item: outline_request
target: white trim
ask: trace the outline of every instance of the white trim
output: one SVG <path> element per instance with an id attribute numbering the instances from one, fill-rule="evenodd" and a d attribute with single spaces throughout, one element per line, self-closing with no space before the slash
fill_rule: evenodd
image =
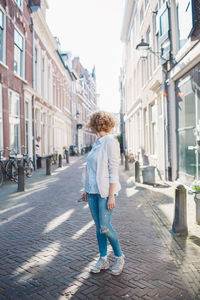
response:
<path id="1" fill-rule="evenodd" d="M 194 48 L 190 50 L 188 54 L 181 60 L 180 61 L 171 71 L 170 74 L 171 79 L 176 80 L 182 77 L 185 73 L 191 69 L 197 64 L 200 62 L 200 41 Z"/>
<path id="2" fill-rule="evenodd" d="M 1 66 L 8 70 L 10 68 L 8 66 L 1 61 L 0 62 L 0 66 Z"/>

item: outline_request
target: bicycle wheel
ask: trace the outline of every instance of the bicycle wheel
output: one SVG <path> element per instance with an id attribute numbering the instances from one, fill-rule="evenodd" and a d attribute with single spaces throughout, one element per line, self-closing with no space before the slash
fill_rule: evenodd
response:
<path id="1" fill-rule="evenodd" d="M 11 181 L 19 182 L 18 181 L 18 169 L 13 161 L 9 161 L 6 166 L 6 174 Z"/>
<path id="2" fill-rule="evenodd" d="M 3 182 L 3 176 L 4 178 L 3 169 L 0 163 L 0 186 L 2 186 Z"/>
<path id="3" fill-rule="evenodd" d="M 32 160 L 27 160 L 29 161 L 25 161 L 24 164 L 25 172 L 27 177 L 30 178 L 32 177 L 34 169 L 34 165 Z"/>

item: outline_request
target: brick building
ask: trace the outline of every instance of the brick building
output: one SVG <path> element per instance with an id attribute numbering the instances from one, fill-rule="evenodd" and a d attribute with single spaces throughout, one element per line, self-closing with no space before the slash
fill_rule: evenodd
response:
<path id="1" fill-rule="evenodd" d="M 32 14 L 34 30 L 34 85 L 35 95 L 35 119 L 34 134 L 35 138 L 40 135 L 41 139 L 40 155 L 44 155 L 56 151 L 59 153 L 63 153 L 63 147 L 71 145 L 71 130 L 72 126 L 71 109 L 71 96 L 72 82 L 73 78 L 69 69 L 65 64 L 64 60 L 61 54 L 59 40 L 53 37 L 46 22 L 45 16 L 48 6 L 47 2 L 43 0 L 41 3 L 41 8 Z"/>
<path id="2" fill-rule="evenodd" d="M 4 149 L 7 147 L 14 148 L 18 153 L 26 151 L 20 147 L 26 144 L 25 125 L 25 119 L 29 120 L 29 116 L 31 115 L 31 102 L 32 100 L 30 92 L 32 84 L 32 43 L 31 20 L 31 10 L 28 4 L 28 1 L 19 1 L 9 0 L 5 1 L 1 0 L 0 3 L 0 55 L 0 149 Z M 6 151 L 6 157 L 10 154 Z M 28 129 L 30 134 L 32 129 Z"/>

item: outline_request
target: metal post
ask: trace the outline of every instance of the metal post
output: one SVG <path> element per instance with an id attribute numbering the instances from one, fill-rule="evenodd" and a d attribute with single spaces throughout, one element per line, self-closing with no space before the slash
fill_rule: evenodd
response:
<path id="1" fill-rule="evenodd" d="M 49 156 L 46 160 L 46 175 L 52 175 L 52 171 L 51 167 L 52 163 L 51 164 L 51 159 Z"/>
<path id="2" fill-rule="evenodd" d="M 172 227 L 173 232 L 177 235 L 182 236 L 186 236 L 188 235 L 187 220 L 187 207 L 186 190 L 184 186 L 182 185 L 178 185 L 175 190 L 175 208 L 174 219 Z"/>
<path id="3" fill-rule="evenodd" d="M 25 170 L 23 166 L 21 165 L 19 165 L 18 168 L 18 192 L 26 191 L 25 190 Z"/>
<path id="4" fill-rule="evenodd" d="M 59 154 L 59 160 L 58 167 L 62 167 L 62 156 L 63 155 Z"/>
<path id="5" fill-rule="evenodd" d="M 135 164 L 135 182 L 141 183 L 140 182 L 140 166 L 139 161 L 136 161 Z"/>
<path id="6" fill-rule="evenodd" d="M 125 154 L 121 153 L 121 165 L 125 164 L 124 163 L 124 155 Z"/>
<path id="7" fill-rule="evenodd" d="M 70 152 L 66 151 L 66 163 L 69 164 L 69 153 Z"/>
<path id="8" fill-rule="evenodd" d="M 129 169 L 128 159 L 128 155 L 129 154 L 125 153 L 125 171 L 128 171 Z"/>

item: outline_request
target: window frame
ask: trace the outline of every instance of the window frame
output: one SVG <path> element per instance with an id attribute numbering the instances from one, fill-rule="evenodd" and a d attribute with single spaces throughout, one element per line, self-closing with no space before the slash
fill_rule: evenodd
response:
<path id="1" fill-rule="evenodd" d="M 10 147 L 13 149 L 15 149 L 16 152 L 19 153 L 21 152 L 20 145 L 21 138 L 20 131 L 20 127 L 21 123 L 20 118 L 20 94 L 19 94 L 14 91 L 10 89 L 8 90 L 9 110 L 9 121 L 10 131 L 9 135 L 10 143 Z M 14 129 L 16 124 L 18 127 L 17 145 L 17 148 L 12 148 L 13 147 L 11 144 L 11 135 L 12 131 L 11 130 L 11 126 L 14 126 Z M 15 101 L 18 97 L 18 114 L 13 113 L 12 109 L 11 108 L 11 104 L 13 100 Z M 13 131 L 14 135 L 14 143 L 15 141 L 15 131 Z M 14 109 L 15 107 L 15 102 L 14 104 Z"/>
<path id="2" fill-rule="evenodd" d="M 23 11 L 23 0 L 15 0 L 15 2 L 20 9 L 21 10 Z M 21 6 L 20 3 L 19 2 L 21 2 Z"/>
<path id="3" fill-rule="evenodd" d="M 14 29 L 14 65 L 15 63 L 15 47 L 17 47 L 21 53 L 20 52 L 22 60 L 23 61 L 20 61 L 21 68 L 21 72 L 16 72 L 15 69 L 15 65 L 13 66 L 15 75 L 23 79 L 25 78 L 25 38 L 23 34 L 21 32 L 16 26 Z M 23 44 L 22 43 L 23 48 L 23 49 L 24 50 L 20 49 L 19 45 L 15 42 L 15 32 L 16 32 L 21 36 Z"/>

